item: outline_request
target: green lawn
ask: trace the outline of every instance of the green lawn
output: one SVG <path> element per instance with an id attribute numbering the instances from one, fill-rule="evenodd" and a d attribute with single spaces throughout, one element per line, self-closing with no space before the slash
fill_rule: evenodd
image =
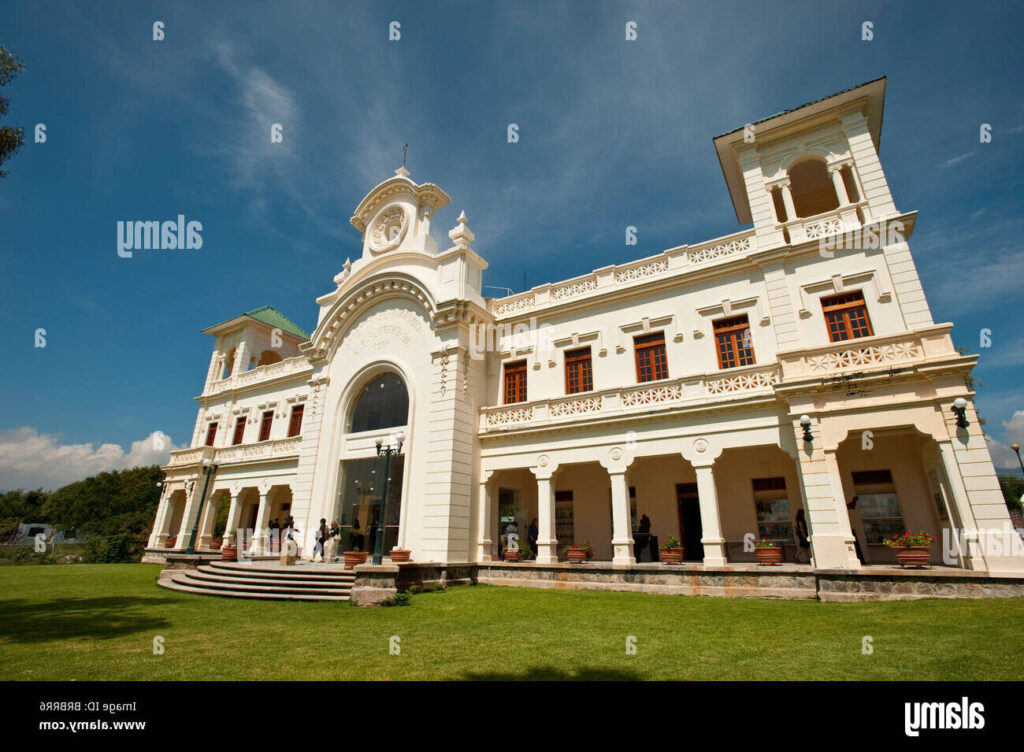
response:
<path id="1" fill-rule="evenodd" d="M 156 565 L 28 565 L 0 567 L 0 680 L 77 680 L 536 679 L 779 679 L 1024 680 L 1024 664 L 1015 658 L 1024 612 L 1024 599 L 900 602 L 849 604 L 665 596 L 593 591 L 554 591 L 477 586 L 415 595 L 407 607 L 360 609 L 345 603 L 256 602 L 175 593 L 156 587 Z M 389 637 L 400 636 L 401 655 L 389 655 Z M 874 654 L 862 655 L 862 637 L 873 637 Z M 625 654 L 628 635 L 636 636 L 636 655 Z M 164 654 L 153 655 L 154 636 L 163 637 Z"/>

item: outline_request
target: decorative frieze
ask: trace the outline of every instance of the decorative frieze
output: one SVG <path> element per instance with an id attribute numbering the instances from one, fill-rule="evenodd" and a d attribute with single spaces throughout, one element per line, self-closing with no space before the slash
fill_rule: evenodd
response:
<path id="1" fill-rule="evenodd" d="M 515 407 L 492 411 L 487 413 L 487 428 L 512 425 L 531 422 L 533 418 L 533 406 L 527 406 L 525 407 Z"/>
<path id="2" fill-rule="evenodd" d="M 579 415 L 601 411 L 602 401 L 600 397 L 587 397 L 583 398 L 555 402 L 550 405 L 550 410 L 549 414 L 553 417 Z"/>
<path id="3" fill-rule="evenodd" d="M 561 300 L 571 298 L 597 289 L 597 283 L 596 278 L 587 278 L 561 286 L 552 288 L 551 293 L 552 300 Z"/>

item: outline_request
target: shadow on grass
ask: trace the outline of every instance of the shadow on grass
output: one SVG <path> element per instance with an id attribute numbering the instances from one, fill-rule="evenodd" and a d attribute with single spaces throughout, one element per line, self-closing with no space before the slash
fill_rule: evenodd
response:
<path id="1" fill-rule="evenodd" d="M 23 600 L 0 600 L 0 639 L 23 643 L 36 643 L 80 637 L 88 637 L 101 640 L 168 627 L 170 623 L 167 619 L 156 617 L 144 610 L 152 607 L 174 602 L 172 598 L 105 597 L 101 598 L 63 598 L 41 603 Z"/>
<path id="2" fill-rule="evenodd" d="M 548 666 L 542 666 L 520 673 L 478 672 L 466 672 L 461 679 L 476 681 L 559 681 L 563 682 L 576 681 L 642 681 L 640 675 L 635 672 L 616 669 L 582 668 L 574 673 Z"/>

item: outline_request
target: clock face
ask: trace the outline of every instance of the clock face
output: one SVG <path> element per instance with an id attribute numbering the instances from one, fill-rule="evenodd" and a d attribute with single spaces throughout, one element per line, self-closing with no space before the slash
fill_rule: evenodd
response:
<path id="1" fill-rule="evenodd" d="M 391 206 L 381 211 L 371 224 L 369 234 L 368 243 L 372 252 L 379 253 L 391 250 L 399 246 L 404 238 L 408 225 L 407 216 L 402 206 Z"/>

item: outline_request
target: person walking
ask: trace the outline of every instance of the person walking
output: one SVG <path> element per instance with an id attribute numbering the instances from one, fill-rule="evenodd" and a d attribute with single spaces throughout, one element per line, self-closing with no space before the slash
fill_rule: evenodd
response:
<path id="1" fill-rule="evenodd" d="M 311 559 L 316 562 L 318 555 L 323 561 L 324 545 L 327 539 L 329 532 L 326 525 L 326 520 L 322 517 L 319 528 L 315 531 L 315 543 Z"/>

